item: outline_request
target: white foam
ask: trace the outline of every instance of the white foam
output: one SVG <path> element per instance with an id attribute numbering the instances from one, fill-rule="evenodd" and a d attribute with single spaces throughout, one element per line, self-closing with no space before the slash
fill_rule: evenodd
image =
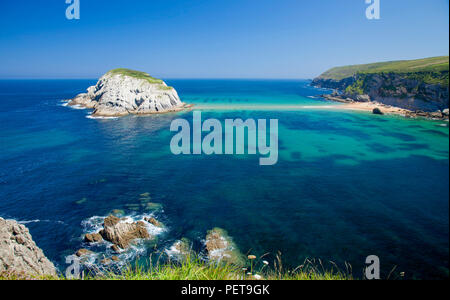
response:
<path id="1" fill-rule="evenodd" d="M 128 263 L 126 262 L 137 257 L 145 255 L 147 251 L 147 248 L 145 243 L 145 239 L 140 239 L 132 243 L 128 249 L 122 250 L 119 254 L 115 253 L 110 249 L 113 244 L 107 241 L 103 241 L 98 243 L 93 243 L 89 246 L 99 247 L 98 246 L 104 247 L 105 251 L 98 255 L 111 254 L 118 256 L 120 260 L 117 262 L 112 261 L 111 265 L 124 265 Z M 164 227 L 163 229 L 143 220 L 146 218 L 150 218 L 154 214 L 144 214 L 140 215 L 132 214 L 121 218 L 120 222 L 130 224 L 139 221 L 143 221 L 149 234 L 154 237 L 168 230 Z M 93 216 L 81 222 L 84 234 L 89 233 L 98 233 L 103 227 L 104 220 L 108 216 Z M 93 263 L 94 265 L 95 258 Z"/>
<path id="2" fill-rule="evenodd" d="M 114 119 L 118 119 L 118 117 L 111 117 L 97 116 L 93 116 L 90 114 L 86 116 L 86 118 L 91 119 L 108 119 L 112 120 Z"/>
<path id="3" fill-rule="evenodd" d="M 73 109 L 82 110 L 88 109 L 86 107 L 76 104 L 77 105 L 67 106 Z"/>
<path id="4" fill-rule="evenodd" d="M 171 247 L 167 249 L 165 249 L 166 254 L 171 257 L 175 256 L 176 257 L 181 255 L 181 252 L 177 246 L 181 244 L 181 241 L 176 241 Z"/>
<path id="5" fill-rule="evenodd" d="M 44 222 L 52 223 L 53 221 L 53 223 L 66 224 L 65 222 L 57 220 L 58 221 L 47 220 L 33 219 L 35 220 L 30 220 L 18 221 L 19 224 L 23 224 L 23 225 L 31 223 L 35 223 Z"/>
<path id="6" fill-rule="evenodd" d="M 19 224 L 23 224 L 36 223 L 41 222 L 41 220 L 37 219 L 33 220 L 28 220 L 22 221 L 18 221 Z"/>

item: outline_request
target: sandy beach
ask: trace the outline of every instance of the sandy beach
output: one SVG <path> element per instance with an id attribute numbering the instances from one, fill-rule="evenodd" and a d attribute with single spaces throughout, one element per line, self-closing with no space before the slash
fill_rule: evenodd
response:
<path id="1" fill-rule="evenodd" d="M 210 111 L 218 110 L 223 111 L 255 110 L 262 111 L 288 111 L 311 110 L 340 110 L 359 111 L 363 111 L 372 113 L 375 108 L 378 108 L 384 115 L 397 115 L 405 117 L 420 117 L 442 119 L 440 116 L 435 116 L 431 113 L 425 113 L 421 114 L 410 110 L 391 106 L 375 102 L 354 102 L 342 103 L 336 102 L 329 105 L 283 105 L 265 104 L 243 105 L 226 105 L 222 104 L 214 105 L 206 105 L 198 104 L 192 109 Z"/>
<path id="2" fill-rule="evenodd" d="M 230 110 L 234 111 L 239 110 L 255 110 L 284 111 L 307 110 L 344 110 L 365 111 L 372 112 L 374 108 L 379 108 L 383 113 L 388 114 L 393 114 L 404 115 L 412 112 L 408 110 L 394 107 L 372 102 L 356 102 L 352 103 L 339 103 L 327 105 L 282 105 L 266 104 L 244 105 L 203 105 L 201 104 L 195 105 L 195 109 L 200 110 L 223 110 L 227 111 Z"/>

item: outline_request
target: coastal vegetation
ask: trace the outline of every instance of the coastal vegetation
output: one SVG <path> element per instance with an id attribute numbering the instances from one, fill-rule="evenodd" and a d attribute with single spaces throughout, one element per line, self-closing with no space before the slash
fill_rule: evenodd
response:
<path id="1" fill-rule="evenodd" d="M 439 56 L 441 57 L 436 57 L 413 60 L 392 61 L 367 64 L 356 65 L 337 67 L 328 70 L 318 77 L 320 79 L 340 80 L 360 74 L 391 73 L 402 74 L 411 79 L 422 81 L 429 84 L 435 84 L 448 85 L 449 81 L 449 56 Z"/>
<path id="2" fill-rule="evenodd" d="M 95 274 L 91 273 L 83 273 L 80 280 L 353 280 L 352 275 L 348 272 L 342 272 L 334 265 L 328 269 L 324 267 L 321 261 L 314 261 L 306 260 L 305 263 L 292 270 L 284 270 L 279 255 L 274 262 L 270 263 L 264 260 L 264 257 L 257 258 L 252 255 L 248 255 L 248 267 L 244 267 L 227 263 L 208 262 L 195 255 L 190 255 L 184 259 L 177 261 L 168 261 L 164 263 L 154 263 L 152 268 L 145 269 L 141 266 L 133 266 L 129 265 L 119 271 L 106 269 L 101 272 Z M 31 276 L 22 274 L 6 273 L 0 273 L 0 280 L 67 280 L 66 276 Z"/>
<path id="3" fill-rule="evenodd" d="M 447 119 L 449 115 L 441 113 L 448 109 L 449 101 L 449 56 L 441 56 L 422 59 L 384 62 L 360 65 L 337 67 L 328 70 L 312 81 L 313 86 L 332 89 L 336 91 L 333 97 L 340 100 L 354 102 L 376 102 L 416 112 L 434 113 L 431 118 Z"/>
<path id="4" fill-rule="evenodd" d="M 132 77 L 138 79 L 142 79 L 147 81 L 152 84 L 161 84 L 165 83 L 162 80 L 154 78 L 147 73 L 124 68 L 118 68 L 112 70 L 108 72 L 108 74 L 115 75 L 122 75 Z"/>

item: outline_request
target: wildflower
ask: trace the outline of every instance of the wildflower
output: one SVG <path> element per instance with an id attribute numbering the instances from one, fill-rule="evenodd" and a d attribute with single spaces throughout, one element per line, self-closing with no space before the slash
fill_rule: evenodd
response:
<path id="1" fill-rule="evenodd" d="M 269 262 L 265 260 L 262 261 L 264 265 L 269 265 Z"/>
<path id="2" fill-rule="evenodd" d="M 248 255 L 248 259 L 251 260 L 257 259 L 256 258 L 256 256 L 254 255 Z"/>
<path id="3" fill-rule="evenodd" d="M 256 273 L 253 277 L 257 280 L 261 280 L 262 278 L 263 277 L 257 274 Z"/>

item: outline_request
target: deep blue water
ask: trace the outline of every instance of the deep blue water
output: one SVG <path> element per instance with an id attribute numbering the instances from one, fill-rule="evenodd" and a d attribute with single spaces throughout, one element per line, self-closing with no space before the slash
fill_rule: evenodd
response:
<path id="1" fill-rule="evenodd" d="M 140 207 L 143 193 L 150 193 L 151 201 L 162 205 L 162 210 L 150 212 L 167 225 L 167 230 L 157 235 L 157 240 L 132 251 L 142 256 L 166 249 L 175 241 L 183 237 L 190 239 L 199 252 L 207 230 L 217 227 L 225 229 L 243 253 L 251 252 L 258 255 L 281 252 L 286 267 L 294 267 L 302 263 L 306 257 L 336 262 L 342 268 L 345 262 L 351 263 L 355 277 L 361 276 L 365 258 L 373 254 L 379 256 L 384 277 L 396 266 L 394 273 L 405 272 L 405 278 L 448 278 L 449 236 L 449 131 L 447 123 L 324 109 L 274 110 L 258 110 L 257 105 L 330 105 L 323 100 L 308 97 L 324 92 L 308 86 L 308 81 L 167 80 L 168 84 L 175 87 L 183 101 L 203 105 L 218 105 L 219 109 L 203 110 L 202 117 L 223 120 L 227 118 L 275 118 L 279 120 L 279 162 L 273 166 L 258 166 L 259 156 L 176 156 L 170 153 L 169 143 L 173 135 L 169 130 L 171 120 L 181 117 L 191 120 L 192 112 L 144 117 L 133 116 L 110 120 L 87 119 L 88 110 L 77 110 L 62 106 L 61 100 L 71 98 L 93 84 L 96 80 L 0 80 L 0 146 L 0 217 L 17 219 L 27 225 L 36 242 L 62 272 L 65 267 L 64 258 L 83 246 L 82 235 L 96 226 L 96 216 L 103 217 L 115 209 L 122 209 L 127 216 L 137 217 L 149 212 Z M 224 106 L 255 105 L 255 109 L 227 110 Z"/>

